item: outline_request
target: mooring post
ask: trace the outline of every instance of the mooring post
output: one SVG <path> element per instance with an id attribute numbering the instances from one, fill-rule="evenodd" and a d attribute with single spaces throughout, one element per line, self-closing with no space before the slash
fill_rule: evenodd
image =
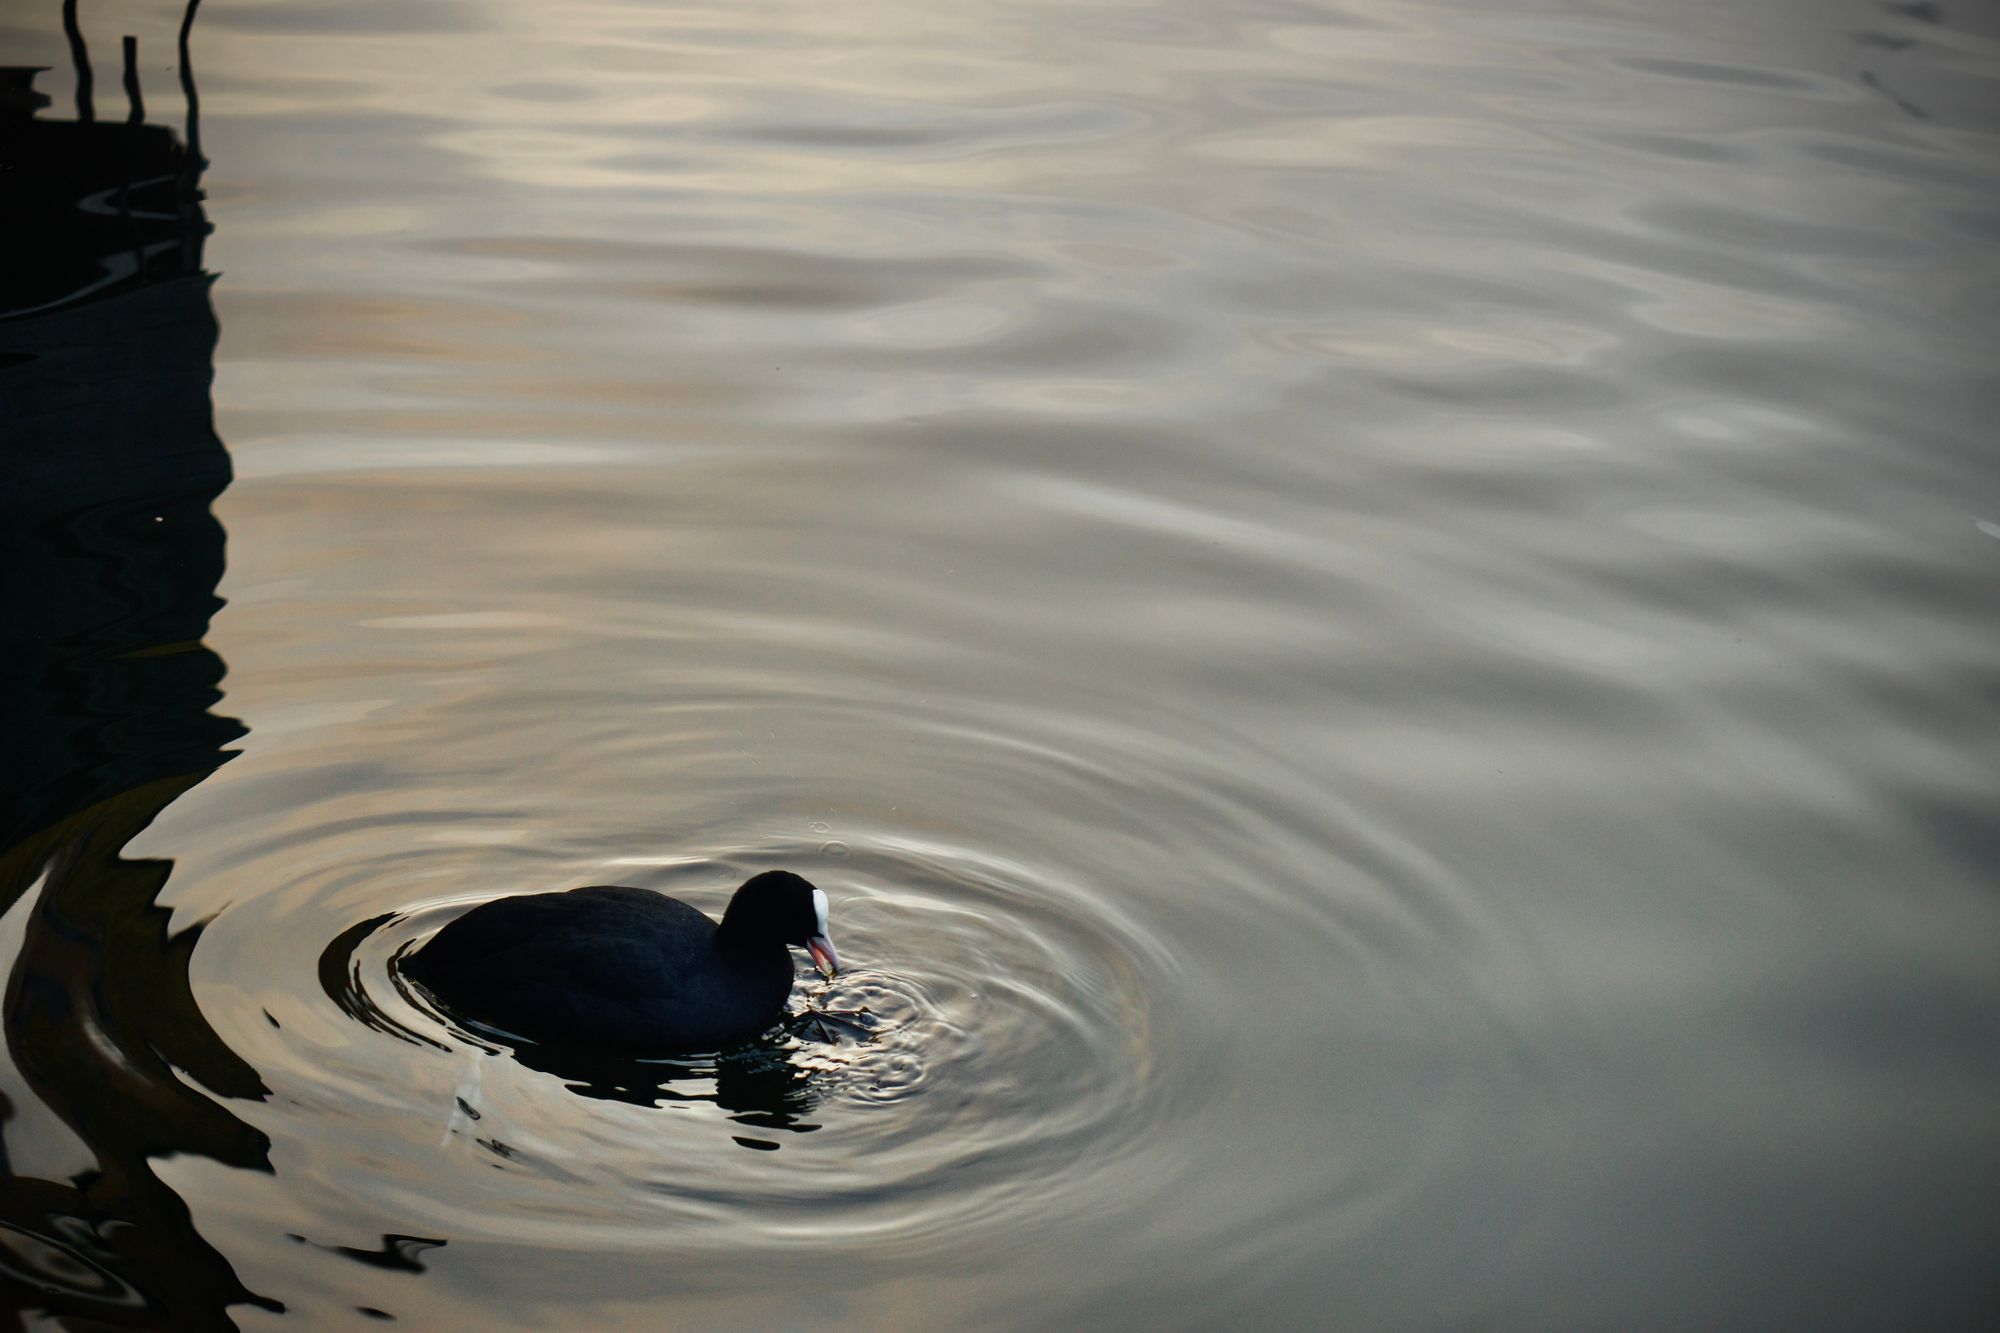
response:
<path id="1" fill-rule="evenodd" d="M 93 83 L 87 48 L 78 23 L 78 0 L 64 0 L 62 10 L 63 27 L 69 46 L 76 77 L 75 99 L 79 123 L 89 123 L 94 120 Z"/>
<path id="2" fill-rule="evenodd" d="M 137 61 L 138 39 L 133 35 L 125 35 L 122 40 L 123 84 L 128 101 L 127 125 L 140 126 L 144 121 L 144 108 Z"/>

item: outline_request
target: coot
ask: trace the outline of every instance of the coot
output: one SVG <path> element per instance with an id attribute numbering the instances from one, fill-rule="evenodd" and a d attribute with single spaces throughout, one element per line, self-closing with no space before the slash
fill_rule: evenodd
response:
<path id="1" fill-rule="evenodd" d="M 755 875 L 736 890 L 719 925 L 699 910 L 672 897 L 632 887 L 600 886 L 506 898 L 483 904 L 448 924 L 402 964 L 402 970 L 452 1012 L 494 1029 L 544 1044 L 663 1054 L 719 1049 L 752 1038 L 775 1024 L 783 1013 L 795 973 L 788 945 L 801 945 L 829 977 L 840 965 L 827 931 L 827 895 L 795 873 L 774 871 Z"/>

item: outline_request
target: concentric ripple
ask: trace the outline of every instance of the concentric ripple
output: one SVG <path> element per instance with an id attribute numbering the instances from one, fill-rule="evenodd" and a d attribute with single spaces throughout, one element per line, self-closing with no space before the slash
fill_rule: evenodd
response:
<path id="1" fill-rule="evenodd" d="M 676 1243 L 741 1243 L 746 1234 L 833 1230 L 922 1248 L 949 1243 L 956 1226 L 1003 1208 L 1021 1189 L 1072 1189 L 1079 1159 L 1117 1162 L 1167 1110 L 1152 1030 L 1159 1001 L 1140 981 L 1168 955 L 1157 938 L 1062 885 L 1050 870 L 906 837 L 861 845 L 843 864 L 812 872 L 836 899 L 836 935 L 853 967 L 833 983 L 802 982 L 795 1001 L 849 1019 L 851 1031 L 771 1037 L 751 1049 L 688 1062 L 656 1062 L 615 1075 L 542 1063 L 454 1024 L 396 976 L 394 960 L 469 904 L 459 894 L 418 901 L 339 930 L 320 952 L 318 997 L 274 992 L 250 1058 L 293 1076 L 287 1099 L 353 1114 L 384 1141 L 358 1157 L 398 1163 L 441 1149 L 430 1170 L 454 1177 L 423 1188 L 381 1179 L 364 1190 L 402 1192 L 410 1228 L 535 1239 L 553 1210 L 606 1243 L 633 1242 L 679 1220 Z M 682 863 L 646 879 L 715 910 L 740 878 L 766 866 L 807 864 L 817 854 L 803 847 Z M 224 919 L 247 927 L 248 903 Z"/>
<path id="2" fill-rule="evenodd" d="M 256 993 L 215 1009 L 230 1038 L 277 1088 L 272 1138 L 304 1158 L 285 1167 L 394 1214 L 399 1233 L 544 1244 L 557 1218 L 567 1245 L 700 1251 L 802 1242 L 831 1253 L 923 1256 L 1119 1213 L 1177 1192 L 1260 1115 L 1235 1037 L 1251 1031 L 1263 1042 L 1302 1016 L 1340 1011 L 1365 1027 L 1387 1012 L 1447 1042 L 1501 1031 L 1468 990 L 1420 989 L 1388 962 L 1425 942 L 1479 941 L 1483 931 L 1465 903 L 1339 810 L 1270 800 L 1284 770 L 1188 723 L 1177 738 L 1095 717 L 1081 747 L 1077 720 L 1029 711 L 878 710 L 865 701 L 775 695 L 678 710 L 688 743 L 765 717 L 801 730 L 871 726 L 950 808 L 971 813 L 957 829 L 852 776 L 852 812 L 805 820 L 754 845 L 691 836 L 666 857 L 605 856 L 587 870 L 559 831 L 476 820 L 440 838 L 433 816 L 359 795 L 329 802 L 320 833 L 293 842 L 320 863 L 275 892 L 234 903 L 208 926 L 202 972 Z M 717 1057 L 587 1066 L 465 1026 L 400 978 L 396 960 L 470 905 L 503 894 L 618 880 L 674 894 L 714 914 L 747 875 L 782 866 L 826 888 L 847 972 L 829 983 L 808 971 L 791 1005 L 834 1015 L 831 1028 L 798 1027 Z M 1420 1140 L 1357 1127 L 1359 1153 L 1309 1154 L 1290 1191 L 1231 1205 L 1281 1235 L 1268 1214 L 1296 1215 L 1301 1192 L 1324 1211 L 1366 1210 L 1415 1187 L 1456 1150 L 1458 1091 L 1431 1101 Z M 1304 1047 L 1287 1076 L 1318 1082 L 1325 1053 Z M 329 1122 L 351 1141 L 333 1150 L 313 1138 Z M 1165 809 L 1177 834 L 1163 841 L 1149 822 Z M 954 792 L 1009 792 L 982 808 Z M 1263 765 L 1263 792 L 1245 785 L 1244 766 Z"/>
<path id="3" fill-rule="evenodd" d="M 1085 1153 L 1110 1161 L 1156 1128 L 1159 1072 L 1145 973 L 1166 971 L 1167 947 L 1033 866 L 907 838 L 861 851 L 823 881 L 835 896 L 842 947 L 858 964 L 831 983 L 801 979 L 794 1002 L 848 1020 L 828 1035 L 773 1035 L 747 1049 L 707 1057 L 588 1066 L 528 1046 L 518 1050 L 456 1023 L 400 977 L 394 963 L 468 904 L 428 903 L 361 922 L 330 942 L 319 969 L 328 996 L 351 1020 L 406 1047 L 443 1053 L 425 1072 L 460 1080 L 436 1106 L 442 1139 L 488 1152 L 507 1167 L 524 1196 L 571 1181 L 579 1163 L 625 1164 L 631 1212 L 725 1210 L 753 1226 L 781 1228 L 788 1203 L 821 1226 L 832 1207 L 877 1235 L 902 1229 L 944 1239 L 938 1228 L 996 1207 L 996 1198 L 1036 1183 L 1052 1189 Z M 673 888 L 723 897 L 742 877 L 813 854 L 806 850 L 674 867 Z M 580 1103 L 573 1095 L 678 1113 L 673 1146 L 651 1162 L 630 1157 L 628 1108 Z M 801 1136 L 837 1124 L 838 1159 L 796 1163 L 813 1146 Z M 715 1150 L 725 1138 L 745 1148 L 788 1151 L 773 1170 Z M 921 954 L 870 964 L 910 939 L 924 941 Z M 812 1175 L 811 1199 L 798 1199 L 800 1170 Z"/>

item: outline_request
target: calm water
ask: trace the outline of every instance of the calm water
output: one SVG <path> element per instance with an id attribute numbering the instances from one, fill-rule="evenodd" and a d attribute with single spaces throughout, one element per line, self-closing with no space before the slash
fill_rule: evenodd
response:
<path id="1" fill-rule="evenodd" d="M 1956 1328 L 2000 1307 L 2000 468 L 1995 465 L 2000 18 L 1962 4 L 1150 0 L 1086 5 L 208 0 L 190 35 L 206 172 L 164 130 L 126 131 L 118 38 L 136 33 L 146 121 L 185 136 L 173 1 L 83 6 L 97 123 L 85 128 L 54 0 L 0 21 L 4 64 L 54 68 L 9 93 L 11 180 L 41 181 L 46 227 L 11 243 L 0 345 L 7 691 L 0 790 L 6 1060 L 0 1062 L 0 1268 L 26 1321 L 187 1329 L 739 1327 Z M 827 887 L 848 974 L 799 998 L 866 1015 L 863 1038 L 781 1040 L 688 1064 L 592 1071 L 486 1049 L 397 984 L 394 957 L 471 903 L 514 892 L 623 881 L 718 909 L 747 872 L 782 865 Z"/>

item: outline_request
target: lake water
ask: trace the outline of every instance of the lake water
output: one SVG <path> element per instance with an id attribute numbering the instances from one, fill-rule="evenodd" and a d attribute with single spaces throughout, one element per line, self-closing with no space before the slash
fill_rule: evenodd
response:
<path id="1" fill-rule="evenodd" d="M 2000 15 L 1971 4 L 1146 0 L 1087 4 L 208 0 L 190 30 L 201 164 L 185 151 L 175 1 L 84 3 L 96 122 L 86 127 L 57 4 L 0 19 L 0 64 L 53 68 L 5 84 L 15 204 L 42 188 L 43 230 L 16 232 L 0 335 L 7 701 L 0 716 L 0 949 L 9 960 L 0 1078 L 0 1268 L 19 1317 L 72 1327 L 757 1328 L 1968 1328 L 1999 1309 L 2000 1167 Z M 482 1044 L 398 982 L 395 955 L 488 897 L 609 881 L 665 890 L 715 912 L 747 873 L 781 866 L 825 887 L 847 973 L 798 992 L 862 1028 L 641 1070 L 584 1070 Z M 130 32 L 151 139 L 127 126 L 119 38 Z"/>

